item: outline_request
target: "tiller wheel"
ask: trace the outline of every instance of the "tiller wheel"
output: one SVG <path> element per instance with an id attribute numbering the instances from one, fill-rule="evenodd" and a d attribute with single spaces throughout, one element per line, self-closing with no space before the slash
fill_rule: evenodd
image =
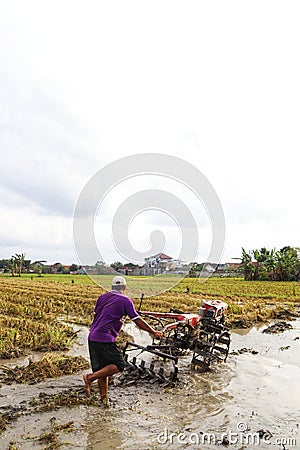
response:
<path id="1" fill-rule="evenodd" d="M 226 362 L 229 351 L 230 343 L 230 335 L 223 325 L 216 326 L 213 322 L 210 326 L 208 323 L 200 330 L 199 337 L 195 345 L 194 351 L 191 363 L 192 368 L 199 371 L 208 371 L 212 362 Z"/>

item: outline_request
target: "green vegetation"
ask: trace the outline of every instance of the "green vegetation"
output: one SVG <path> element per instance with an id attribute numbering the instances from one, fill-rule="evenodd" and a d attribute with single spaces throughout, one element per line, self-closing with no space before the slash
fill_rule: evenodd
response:
<path id="1" fill-rule="evenodd" d="M 242 248 L 241 268 L 244 273 L 244 279 L 248 281 L 253 280 L 289 281 L 297 281 L 300 277 L 300 259 L 299 257 L 300 249 L 287 246 L 277 251 L 274 249 L 268 251 L 265 247 L 258 250 L 258 249 L 247 252 Z"/>

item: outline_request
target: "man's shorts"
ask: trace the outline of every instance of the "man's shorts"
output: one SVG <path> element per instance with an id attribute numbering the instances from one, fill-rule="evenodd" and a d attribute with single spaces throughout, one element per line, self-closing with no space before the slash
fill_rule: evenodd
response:
<path id="1" fill-rule="evenodd" d="M 119 348 L 115 343 L 109 342 L 108 343 L 104 342 L 88 341 L 90 359 L 93 373 L 110 364 L 115 364 L 122 373 L 126 365 L 122 354 Z"/>

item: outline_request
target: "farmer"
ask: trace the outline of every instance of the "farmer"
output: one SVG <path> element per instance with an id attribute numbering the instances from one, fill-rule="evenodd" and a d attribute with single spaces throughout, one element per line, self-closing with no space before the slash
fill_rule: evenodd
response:
<path id="1" fill-rule="evenodd" d="M 105 293 L 98 298 L 94 312 L 94 318 L 88 338 L 88 342 L 90 358 L 93 373 L 84 375 L 83 377 L 88 397 L 90 396 L 91 384 L 97 379 L 101 402 L 108 407 L 108 379 L 113 375 L 124 370 L 125 364 L 122 354 L 115 342 L 122 326 L 122 317 L 128 315 L 135 323 L 139 328 L 148 332 L 156 338 L 162 338 L 162 332 L 154 329 L 141 318 L 138 314 L 131 299 L 123 294 L 126 288 L 126 280 L 121 276 L 115 276 L 112 281 L 112 291 Z"/>

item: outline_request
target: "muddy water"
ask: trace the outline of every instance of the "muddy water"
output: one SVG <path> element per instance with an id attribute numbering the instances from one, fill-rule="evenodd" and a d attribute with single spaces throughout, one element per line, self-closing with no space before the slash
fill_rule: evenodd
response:
<path id="1" fill-rule="evenodd" d="M 0 449 L 8 448 L 9 441 L 15 441 L 23 449 L 46 448 L 35 441 L 27 441 L 25 437 L 38 435 L 45 428 L 49 427 L 49 421 L 53 416 L 58 423 L 74 420 L 74 431 L 68 434 L 62 433 L 59 441 L 67 443 L 60 448 L 87 449 L 91 450 L 126 449 L 138 450 L 161 449 L 216 449 L 223 433 L 229 433 L 229 448 L 243 449 L 268 448 L 285 449 L 293 449 L 300 448 L 300 398 L 299 394 L 300 362 L 299 349 L 300 341 L 300 320 L 291 322 L 294 328 L 276 335 L 262 333 L 263 327 L 246 330 L 235 330 L 232 334 L 231 352 L 242 348 L 253 349 L 259 353 L 246 352 L 241 354 L 230 354 L 227 363 L 206 374 L 191 372 L 189 368 L 190 357 L 184 357 L 180 362 L 180 374 L 181 382 L 176 389 L 165 390 L 156 385 L 142 384 L 128 387 L 114 386 L 110 388 L 112 406 L 109 411 L 98 407 L 83 406 L 21 417 L 8 428 L 0 437 Z M 81 374 L 44 382 L 33 386 L 3 386 L 0 390 L 0 405 L 17 404 L 31 397 L 37 397 L 40 392 L 54 392 L 71 387 L 77 388 L 82 385 Z M 86 340 L 87 330 L 80 326 L 79 341 L 72 353 L 87 356 Z M 134 335 L 136 342 L 147 344 L 149 336 L 131 325 L 125 330 Z M 259 441 L 258 430 L 264 430 L 265 434 Z"/>

